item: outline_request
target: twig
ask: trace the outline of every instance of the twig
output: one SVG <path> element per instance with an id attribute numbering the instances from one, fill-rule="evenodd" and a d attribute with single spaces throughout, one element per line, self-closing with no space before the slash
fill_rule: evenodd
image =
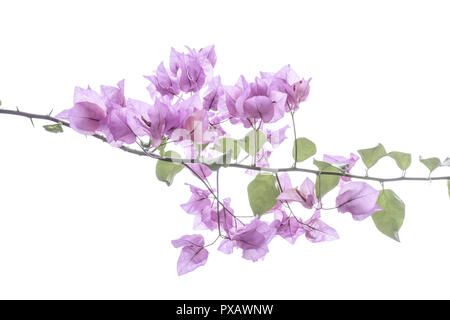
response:
<path id="1" fill-rule="evenodd" d="M 237 163 L 231 163 L 227 164 L 216 164 L 220 167 L 238 168 L 272 173 L 283 172 L 303 172 L 318 175 L 318 174 L 322 175 L 343 176 L 355 179 L 383 182 L 410 181 L 425 181 L 450 180 L 450 176 L 428 177 L 407 177 L 403 176 L 391 178 L 386 178 L 365 176 L 349 174 L 344 172 L 330 172 L 310 169 L 293 167 L 281 168 L 271 168 L 254 166 Z M 150 157 L 158 160 L 183 164 L 184 165 L 192 163 L 197 163 L 207 165 L 209 165 L 198 159 L 178 159 L 160 156 L 156 154 L 147 153 L 125 146 L 121 146 L 120 149 L 127 152 L 137 155 Z M 7 114 L 29 118 L 47 120 L 52 122 L 59 123 L 64 126 L 70 127 L 70 123 L 47 115 L 36 114 L 12 110 L 0 109 L 0 114 Z M 94 134 L 93 137 L 105 142 L 108 142 L 104 136 L 98 134 Z"/>

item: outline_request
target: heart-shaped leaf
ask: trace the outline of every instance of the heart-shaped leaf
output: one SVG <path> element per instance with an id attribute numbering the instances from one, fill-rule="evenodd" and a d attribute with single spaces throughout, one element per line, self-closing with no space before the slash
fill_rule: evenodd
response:
<path id="1" fill-rule="evenodd" d="M 301 162 L 311 157 L 316 154 L 317 151 L 316 146 L 313 142 L 306 138 L 302 137 L 303 138 L 297 138 L 294 145 L 292 152 L 293 159 L 297 162 Z"/>
<path id="2" fill-rule="evenodd" d="M 239 146 L 243 149 L 249 154 L 253 156 L 260 150 L 267 141 L 267 137 L 263 131 L 259 130 L 252 130 L 242 139 L 238 141 Z"/>
<path id="3" fill-rule="evenodd" d="M 360 155 L 363 162 L 369 170 L 369 168 L 370 168 L 378 162 L 378 160 L 387 155 L 386 151 L 383 145 L 379 143 L 376 147 L 372 148 L 357 150 Z"/>
<path id="4" fill-rule="evenodd" d="M 321 175 L 317 175 L 315 186 L 315 192 L 318 197 L 323 198 L 323 196 L 333 189 L 338 185 L 340 180 L 340 175 L 319 174 Z M 326 162 L 314 160 L 314 165 L 316 165 L 321 172 L 334 172 L 338 173 L 342 171 L 331 164 Z M 320 176 L 320 182 L 318 181 Z"/>
<path id="5" fill-rule="evenodd" d="M 232 138 L 225 137 L 220 139 L 218 144 L 214 146 L 214 149 L 223 153 L 228 153 L 226 152 L 232 150 L 232 157 L 233 159 L 237 159 L 239 155 L 241 148 L 239 145 L 237 140 Z"/>
<path id="6" fill-rule="evenodd" d="M 430 173 L 431 174 L 434 170 L 440 166 L 441 166 L 441 162 L 439 158 L 435 157 L 424 159 L 421 156 L 420 158 L 420 162 L 421 162 L 429 169 Z"/>
<path id="7" fill-rule="evenodd" d="M 407 153 L 393 151 L 388 154 L 388 156 L 395 160 L 396 163 L 399 168 L 404 171 L 408 169 L 410 167 L 412 159 L 411 156 L 411 154 Z"/>
<path id="8" fill-rule="evenodd" d="M 156 175 L 159 180 L 165 182 L 169 186 L 172 184 L 175 176 L 178 173 L 185 167 L 181 164 L 173 162 L 158 160 L 156 167 Z M 164 157 L 177 159 L 181 158 L 179 154 L 173 151 L 167 151 L 163 153 Z"/>
<path id="9" fill-rule="evenodd" d="M 219 169 L 221 167 L 225 167 L 231 162 L 233 153 L 235 151 L 231 150 L 229 150 L 225 153 L 217 157 L 212 159 L 208 159 L 203 161 L 211 170 L 215 171 Z"/>
<path id="10" fill-rule="evenodd" d="M 449 198 L 450 196 L 450 178 L 448 181 L 447 179 L 448 190 Z"/>
<path id="11" fill-rule="evenodd" d="M 277 202 L 277 197 L 279 196 L 280 192 L 276 184 L 277 180 L 275 176 L 270 174 L 258 174 L 250 183 L 247 188 L 248 192 L 248 197 L 251 208 L 255 216 L 260 216 L 275 206 Z"/>
<path id="12" fill-rule="evenodd" d="M 391 190 L 382 190 L 379 195 L 377 204 L 384 209 L 376 212 L 371 216 L 374 222 L 379 231 L 391 238 L 397 241 L 400 241 L 398 233 L 403 223 L 404 218 L 405 214 L 405 205 L 401 199 Z"/>

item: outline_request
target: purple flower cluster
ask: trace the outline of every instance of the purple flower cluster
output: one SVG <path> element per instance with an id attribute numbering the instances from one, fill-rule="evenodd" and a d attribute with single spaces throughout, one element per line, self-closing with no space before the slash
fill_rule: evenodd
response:
<path id="1" fill-rule="evenodd" d="M 220 154 L 215 147 L 221 138 L 231 138 L 230 129 L 223 124 L 228 123 L 263 132 L 268 143 L 255 151 L 253 164 L 260 167 L 269 167 L 269 160 L 273 150 L 286 139 L 287 126 L 275 130 L 266 126 L 282 119 L 286 113 L 294 113 L 309 95 L 311 79 L 306 80 L 299 77 L 288 64 L 275 73 L 263 72 L 250 83 L 242 75 L 235 85 L 223 85 L 221 79 L 213 73 L 217 58 L 213 45 L 197 51 L 188 47 L 186 52 L 171 51 L 167 68 L 162 61 L 153 74 L 144 78 L 149 80 L 148 90 L 150 94 L 149 102 L 125 97 L 123 80 L 115 86 L 102 86 L 99 93 L 92 89 L 75 88 L 74 103 L 71 108 L 60 113 L 57 117 L 68 120 L 73 129 L 85 135 L 101 134 L 113 147 L 137 143 L 142 147 L 142 138 L 147 139 L 154 150 L 170 142 L 182 146 L 186 157 L 209 156 Z M 231 198 L 219 199 L 214 188 L 210 187 L 208 178 L 212 173 L 211 168 L 201 163 L 183 164 L 209 188 L 205 189 L 189 184 L 191 198 L 180 207 L 187 213 L 194 216 L 194 229 L 217 230 L 219 235 L 216 240 L 222 239 L 218 250 L 229 255 L 235 249 L 241 249 L 243 258 L 253 261 L 262 260 L 269 250 L 269 244 L 277 235 L 293 244 L 302 235 L 312 243 L 338 239 L 338 233 L 321 219 L 322 204 L 316 193 L 316 184 L 307 177 L 299 187 L 293 187 L 288 173 L 277 175 L 279 195 L 274 206 L 261 216 L 246 222 L 242 221 L 231 206 Z M 347 177 L 342 177 L 336 203 L 339 212 L 350 212 L 355 220 L 363 220 L 381 208 L 376 205 L 379 192 L 364 182 L 353 182 Z M 178 274 L 186 274 L 205 264 L 209 254 L 202 235 L 184 235 L 171 243 L 177 248 L 182 248 L 178 263 Z M 341 167 L 348 174 L 359 158 L 352 153 L 350 158 L 325 155 L 323 161 Z M 291 206 L 295 203 L 300 204 L 303 210 L 311 210 L 308 219 L 297 218 Z"/>
<path id="2" fill-rule="evenodd" d="M 282 118 L 285 112 L 298 109 L 299 103 L 305 100 L 309 92 L 309 80 L 300 79 L 288 65 L 275 74 L 263 73 L 253 82 L 248 82 L 242 75 L 235 86 L 223 86 L 220 77 L 212 75 L 217 60 L 214 47 L 210 46 L 199 50 L 190 49 L 185 53 L 172 49 L 168 69 L 162 62 L 157 68 L 154 74 L 146 77 L 150 82 L 147 88 L 153 101 L 146 102 L 124 97 L 124 80 L 118 82 L 117 87 L 101 86 L 100 94 L 89 87 L 85 89 L 77 87 L 74 94 L 74 103 L 73 107 L 60 113 L 57 117 L 69 121 L 72 128 L 83 134 L 91 135 L 96 133 L 103 134 L 112 146 L 135 143 L 137 137 L 148 137 L 154 146 L 160 145 L 164 138 L 180 141 L 184 140 L 201 144 L 214 141 L 227 134 L 220 122 L 228 119 L 232 124 L 241 123 L 246 127 L 276 122 Z"/>

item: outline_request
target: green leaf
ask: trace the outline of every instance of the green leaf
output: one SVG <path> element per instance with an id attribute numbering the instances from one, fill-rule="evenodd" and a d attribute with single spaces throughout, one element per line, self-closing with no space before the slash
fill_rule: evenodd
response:
<path id="1" fill-rule="evenodd" d="M 297 138 L 294 145 L 292 152 L 293 157 L 296 162 L 301 162 L 307 159 L 316 154 L 317 150 L 316 151 L 316 146 L 313 142 L 306 138 L 302 137 L 303 138 Z M 297 155 L 296 157 L 295 150 L 295 146 L 297 146 Z"/>
<path id="2" fill-rule="evenodd" d="M 252 130 L 242 139 L 238 141 L 239 146 L 243 149 L 249 154 L 253 156 L 259 151 L 267 140 L 265 133 L 259 130 L 258 131 L 254 130 Z"/>
<path id="3" fill-rule="evenodd" d="M 448 190 L 449 198 L 450 196 L 450 178 L 448 181 L 447 179 Z"/>
<path id="4" fill-rule="evenodd" d="M 449 166 L 450 168 L 450 158 L 449 157 L 447 158 L 442 162 L 441 166 Z"/>
<path id="5" fill-rule="evenodd" d="M 159 180 L 165 182 L 169 186 L 172 184 L 175 176 L 178 173 L 182 170 L 184 166 L 182 164 L 171 162 L 166 161 L 158 160 L 156 166 L 156 175 Z M 180 159 L 181 158 L 179 154 L 173 151 L 165 151 L 162 156 L 170 158 Z"/>
<path id="6" fill-rule="evenodd" d="M 332 163 L 334 164 L 330 164 L 333 166 L 343 173 L 346 171 L 349 166 L 348 164 L 340 163 Z"/>
<path id="7" fill-rule="evenodd" d="M 396 163 L 399 168 L 404 171 L 408 169 L 410 167 L 411 163 L 411 154 L 407 153 L 393 151 L 393 152 L 388 153 L 388 156 L 395 160 Z"/>
<path id="8" fill-rule="evenodd" d="M 387 155 L 386 151 L 383 145 L 382 144 L 378 144 L 377 146 L 373 148 L 357 150 L 360 155 L 364 164 L 365 164 L 368 169 L 370 168 L 378 162 L 378 160 Z"/>
<path id="9" fill-rule="evenodd" d="M 420 162 L 421 162 L 430 170 L 430 174 L 437 168 L 441 165 L 441 163 L 440 159 L 435 157 L 424 159 L 421 156 L 420 158 Z"/>
<path id="10" fill-rule="evenodd" d="M 208 166 L 211 170 L 215 171 L 219 169 L 221 167 L 225 167 L 231 162 L 233 153 L 233 150 L 228 150 L 227 152 L 220 156 L 212 159 L 207 159 L 203 161 L 207 167 Z"/>
<path id="11" fill-rule="evenodd" d="M 201 151 L 205 150 L 206 148 L 209 144 L 209 142 L 202 144 L 198 144 L 194 142 L 193 141 L 193 146 L 195 151 L 197 152 L 195 153 L 200 155 Z"/>
<path id="12" fill-rule="evenodd" d="M 168 139 L 166 138 L 168 137 L 164 137 L 161 143 L 157 148 L 157 149 L 159 152 L 161 156 L 163 156 L 165 151 L 165 148 L 167 144 Z"/>
<path id="13" fill-rule="evenodd" d="M 377 204 L 384 209 L 376 212 L 371 216 L 374 222 L 379 231 L 391 238 L 397 241 L 400 241 L 398 233 L 403 223 L 404 218 L 405 214 L 405 205 L 401 199 L 391 190 L 384 190 L 380 192 Z"/>
<path id="14" fill-rule="evenodd" d="M 214 149 L 223 153 L 226 153 L 231 150 L 232 152 L 232 157 L 233 159 L 237 159 L 239 155 L 241 149 L 236 139 L 226 137 L 219 140 L 219 144 L 215 145 Z"/>
<path id="15" fill-rule="evenodd" d="M 316 176 L 315 190 L 316 194 L 319 198 L 319 194 L 321 190 L 320 198 L 321 198 L 338 185 L 341 177 L 338 175 L 330 175 L 322 174 Z M 318 167 L 319 171 L 326 172 L 336 172 L 338 173 L 342 171 L 331 164 L 326 162 L 314 160 L 313 164 Z M 320 178 L 320 184 L 319 181 L 319 176 Z"/>
<path id="16" fill-rule="evenodd" d="M 43 127 L 46 131 L 54 133 L 62 133 L 63 131 L 63 129 L 60 123 L 56 123 L 58 124 L 44 125 Z"/>
<path id="17" fill-rule="evenodd" d="M 258 174 L 252 182 L 248 186 L 248 197 L 251 208 L 255 216 L 260 216 L 275 206 L 277 202 L 277 197 L 279 196 L 280 192 L 276 184 L 277 179 L 274 175 L 266 174 Z"/>

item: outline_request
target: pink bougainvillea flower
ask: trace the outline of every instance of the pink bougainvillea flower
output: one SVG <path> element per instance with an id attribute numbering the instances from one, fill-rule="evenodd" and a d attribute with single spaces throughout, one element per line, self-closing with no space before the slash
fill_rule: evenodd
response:
<path id="1" fill-rule="evenodd" d="M 121 80 L 121 81 L 117 83 L 117 87 L 109 86 L 101 86 L 101 94 L 103 98 L 108 109 L 118 108 L 122 107 L 126 107 L 126 100 L 124 94 L 124 80 Z"/>
<path id="2" fill-rule="evenodd" d="M 218 222 L 218 217 L 219 215 L 221 231 L 222 229 L 229 235 L 233 233 L 237 229 L 243 226 L 241 223 L 233 218 L 234 211 L 231 206 L 231 198 L 224 198 L 222 202 L 224 206 L 219 212 L 218 216 L 216 210 L 212 211 L 209 219 L 215 224 L 215 228 L 217 228 Z"/>
<path id="3" fill-rule="evenodd" d="M 206 75 L 201 63 L 202 61 L 198 59 L 197 55 L 181 53 L 172 48 L 170 58 L 170 69 L 173 74 L 177 75 L 177 77 L 180 89 L 184 92 L 198 92 L 202 88 L 205 83 Z"/>
<path id="4" fill-rule="evenodd" d="M 158 146 L 162 141 L 165 131 L 167 108 L 164 104 L 163 105 L 158 98 L 153 106 L 141 101 L 132 99 L 127 99 L 127 109 L 126 107 L 127 118 L 126 127 L 137 136 L 149 136 L 153 146 Z"/>
<path id="5" fill-rule="evenodd" d="M 232 87 L 225 87 L 226 99 L 226 105 L 230 115 L 243 123 L 245 127 L 248 127 L 260 120 L 264 122 L 264 123 L 275 122 L 282 118 L 284 111 L 284 106 L 286 99 L 286 94 L 272 89 L 269 82 L 265 79 L 255 78 L 255 82 L 249 84 L 242 75 L 241 77 L 236 85 Z"/>
<path id="6" fill-rule="evenodd" d="M 307 80 L 303 79 L 293 84 L 293 88 L 295 96 L 296 103 L 297 105 L 301 102 L 305 101 L 307 98 L 309 94 L 310 90 L 310 86 L 309 84 L 311 80 L 311 77 Z"/>
<path id="7" fill-rule="evenodd" d="M 186 183 L 190 188 L 191 193 L 192 193 L 191 197 L 188 202 L 181 205 L 181 206 L 187 213 L 192 214 L 201 214 L 203 209 L 206 207 L 210 207 L 211 205 L 211 201 L 209 198 L 210 194 L 209 190 L 204 190 L 190 184 Z"/>
<path id="8" fill-rule="evenodd" d="M 278 179 L 280 182 L 282 192 L 283 191 L 294 188 L 292 186 L 292 184 L 288 173 L 284 172 L 283 172 L 279 174 L 278 175 Z"/>
<path id="9" fill-rule="evenodd" d="M 195 94 L 187 99 L 179 101 L 170 107 L 170 112 L 171 116 L 170 123 L 171 121 L 170 129 L 165 130 L 170 134 L 171 139 L 175 141 L 190 140 L 195 137 L 200 140 L 204 139 L 203 135 L 208 128 L 209 124 L 207 114 L 202 108 L 201 100 L 198 94 Z M 185 128 L 187 124 L 188 128 Z"/>
<path id="10" fill-rule="evenodd" d="M 275 131 L 273 131 L 268 129 L 264 129 L 267 139 L 271 145 L 275 148 L 281 145 L 282 142 L 287 138 L 286 134 L 286 130 L 291 126 L 287 125 Z"/>
<path id="11" fill-rule="evenodd" d="M 220 220 L 220 228 L 221 232 L 225 231 L 227 235 L 231 234 L 238 228 L 243 227 L 242 223 L 234 219 L 233 214 L 234 212 L 230 205 L 232 199 L 226 198 L 222 200 L 224 207 L 217 212 L 217 207 L 215 204 L 204 206 L 203 205 L 200 214 L 197 214 L 194 223 L 194 228 L 199 229 L 206 229 L 213 230 L 218 229 L 218 217 Z"/>
<path id="12" fill-rule="evenodd" d="M 216 111 L 219 109 L 219 105 L 225 105 L 225 100 L 224 89 L 221 83 L 220 77 L 214 77 L 209 83 L 208 89 L 205 93 L 203 99 L 203 108 L 206 110 L 212 110 Z"/>
<path id="13" fill-rule="evenodd" d="M 338 233 L 331 227 L 321 220 L 320 219 L 321 215 L 320 210 L 316 210 L 312 217 L 304 223 L 303 227 L 305 231 L 305 235 L 308 240 L 315 243 L 317 242 L 330 241 L 339 239 Z"/>
<path id="14" fill-rule="evenodd" d="M 216 63 L 217 59 L 217 56 L 215 50 L 215 46 L 213 45 L 211 46 L 205 47 L 200 49 L 199 51 L 199 55 L 205 58 L 209 63 L 212 67 L 214 67 Z"/>
<path id="15" fill-rule="evenodd" d="M 283 189 L 283 192 L 279 195 L 277 199 L 290 202 L 290 201 L 294 201 L 299 202 L 306 208 L 311 209 L 317 202 L 317 198 L 315 194 L 315 186 L 313 182 L 308 178 L 306 178 L 300 187 L 300 189 L 295 188 Z"/>
<path id="16" fill-rule="evenodd" d="M 196 176 L 201 178 L 202 180 L 206 180 L 212 173 L 211 169 L 209 169 L 206 165 L 198 163 L 197 163 L 188 164 L 188 166 L 194 171 Z"/>
<path id="17" fill-rule="evenodd" d="M 209 129 L 209 125 L 208 114 L 206 110 L 202 109 L 195 112 L 188 116 L 185 122 L 185 128 L 189 135 L 188 135 L 190 139 L 198 144 L 202 144 L 206 142 L 206 139 L 204 135 L 207 130 Z"/>
<path id="18" fill-rule="evenodd" d="M 285 109 L 286 112 L 290 111 L 296 104 L 296 99 L 294 90 L 293 85 L 299 81 L 300 81 L 300 77 L 296 73 L 290 66 L 291 65 L 287 65 L 283 67 L 276 73 L 265 72 L 261 72 L 261 78 L 268 80 L 272 88 L 276 90 L 284 93 L 287 95 Z"/>
<path id="19" fill-rule="evenodd" d="M 172 240 L 172 245 L 176 248 L 182 247 L 182 249 L 177 263 L 177 267 L 178 275 L 182 275 L 192 271 L 201 266 L 205 265 L 208 257 L 208 251 L 204 247 L 204 240 L 203 236 L 197 234 L 195 235 L 186 235 L 176 240 Z"/>
<path id="20" fill-rule="evenodd" d="M 248 224 L 239 230 L 229 239 L 224 239 L 220 245 L 219 250 L 227 254 L 232 253 L 234 247 L 241 248 L 243 251 L 243 258 L 254 261 L 264 258 L 268 251 L 268 243 L 272 240 L 276 233 L 277 229 L 273 226 L 269 225 L 265 222 L 255 218 L 250 224 Z"/>
<path id="21" fill-rule="evenodd" d="M 323 160 L 324 161 L 328 163 L 333 164 L 344 165 L 345 167 L 345 171 L 346 173 L 350 173 L 351 169 L 355 166 L 356 162 L 360 159 L 360 157 L 352 153 L 351 152 L 350 157 L 351 158 L 346 158 L 342 156 L 324 155 Z M 351 181 L 351 178 L 342 176 L 344 177 L 341 177 L 341 181 L 346 182 Z"/>
<path id="22" fill-rule="evenodd" d="M 206 230 L 204 229 L 211 230 L 211 231 L 217 229 L 217 222 L 214 221 L 210 218 L 214 216 L 212 215 L 217 215 L 217 212 L 215 207 L 207 206 L 202 209 L 201 213 L 195 216 L 194 225 L 194 229 L 198 230 L 201 229 Z"/>
<path id="23" fill-rule="evenodd" d="M 101 129 L 103 121 L 107 118 L 107 109 L 105 105 L 104 100 L 100 95 L 89 87 L 85 89 L 76 86 L 74 94 L 74 106 L 70 109 L 63 111 L 55 117 L 62 119 L 67 119 L 70 123 L 71 128 L 83 134 L 91 135 Z"/>
<path id="24" fill-rule="evenodd" d="M 377 205 L 378 196 L 380 192 L 365 182 L 351 182 L 342 186 L 336 199 L 336 206 L 338 211 L 342 213 L 349 212 L 351 213 L 354 220 L 360 221 L 370 216 L 377 211 L 383 209 Z"/>
<path id="25" fill-rule="evenodd" d="M 296 218 L 292 216 L 288 217 L 284 210 L 278 208 L 275 212 L 274 220 L 271 225 L 276 228 L 276 235 L 280 236 L 292 244 L 296 242 L 297 238 L 305 233 L 305 230 Z"/>
<path id="26" fill-rule="evenodd" d="M 199 64 L 202 68 L 206 78 L 205 83 L 209 82 L 213 74 L 213 69 L 216 63 L 217 59 L 214 46 L 210 46 L 202 48 L 197 52 L 197 50 L 190 48 L 186 46 L 189 52 L 189 55 L 193 57 Z"/>
<path id="27" fill-rule="evenodd" d="M 110 137 L 113 139 L 108 139 L 108 142 L 121 142 L 130 144 L 136 142 L 136 135 L 132 128 L 130 127 L 129 122 L 129 116 L 131 116 L 131 111 L 127 108 L 114 108 L 109 111 L 107 121 L 107 126 L 106 130 L 109 130 L 110 136 L 108 133 L 106 137 Z"/>
<path id="28" fill-rule="evenodd" d="M 285 107 L 286 112 L 297 110 L 301 102 L 305 101 L 309 94 L 310 88 L 309 83 L 311 79 L 307 80 L 301 79 L 291 67 L 288 65 L 281 68 L 276 74 L 265 72 L 261 73 L 262 78 L 269 80 L 272 88 L 283 93 L 287 95 Z"/>
<path id="29" fill-rule="evenodd" d="M 178 82 L 176 78 L 169 73 L 162 62 L 161 62 L 156 71 L 156 75 L 146 76 L 144 77 L 151 81 L 151 85 L 147 89 L 151 94 L 155 89 L 162 96 L 169 96 L 171 99 L 175 95 L 179 94 L 180 90 Z"/>

